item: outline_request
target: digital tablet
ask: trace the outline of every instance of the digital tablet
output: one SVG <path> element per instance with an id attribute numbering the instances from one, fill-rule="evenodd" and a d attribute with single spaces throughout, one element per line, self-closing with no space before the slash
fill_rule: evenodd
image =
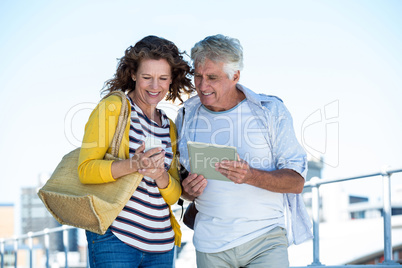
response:
<path id="1" fill-rule="evenodd" d="M 211 144 L 207 143 L 195 142 L 188 141 L 187 144 L 190 163 L 191 173 L 202 175 L 207 179 L 227 181 L 231 181 L 219 172 L 215 170 L 215 163 L 220 162 L 223 160 L 237 160 L 237 152 L 236 147 Z"/>

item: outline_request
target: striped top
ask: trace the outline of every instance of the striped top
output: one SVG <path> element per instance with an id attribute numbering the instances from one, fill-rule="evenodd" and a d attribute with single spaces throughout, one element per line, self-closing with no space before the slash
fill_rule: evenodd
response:
<path id="1" fill-rule="evenodd" d="M 126 205 L 115 220 L 110 228 L 117 238 L 123 242 L 133 247 L 145 252 L 152 252 L 157 253 L 170 251 L 174 245 L 174 232 L 171 225 L 169 208 L 159 191 L 155 181 L 151 177 L 144 176 L 138 187 Z M 135 151 L 148 136 L 162 140 L 162 147 L 165 151 L 165 169 L 169 170 L 173 156 L 169 132 L 170 128 L 170 123 L 168 118 L 164 112 L 159 110 L 162 116 L 162 125 L 160 126 L 155 122 L 149 119 L 135 103 L 129 98 L 131 105 L 131 123 L 129 135 L 130 143 L 130 158 L 134 155 Z"/>

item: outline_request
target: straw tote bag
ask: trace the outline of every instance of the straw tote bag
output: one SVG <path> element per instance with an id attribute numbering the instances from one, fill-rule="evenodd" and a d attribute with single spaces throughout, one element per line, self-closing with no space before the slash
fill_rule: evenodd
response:
<path id="1" fill-rule="evenodd" d="M 138 186 L 143 176 L 137 172 L 122 177 L 114 182 L 103 184 L 82 184 L 79 179 L 78 174 L 78 162 L 80 147 L 64 156 L 47 182 L 37 193 L 49 211 L 59 223 L 69 225 L 88 230 L 103 235 L 121 211 Z M 125 127 L 127 123 L 129 112 L 125 94 L 121 91 L 113 91 L 104 97 L 104 99 L 111 95 L 117 95 L 121 97 L 122 101 L 122 106 L 120 115 L 118 119 L 117 127 L 110 146 L 111 150 L 111 154 L 106 153 L 104 159 L 111 160 L 117 160 L 118 153 L 121 141 L 124 136 Z"/>

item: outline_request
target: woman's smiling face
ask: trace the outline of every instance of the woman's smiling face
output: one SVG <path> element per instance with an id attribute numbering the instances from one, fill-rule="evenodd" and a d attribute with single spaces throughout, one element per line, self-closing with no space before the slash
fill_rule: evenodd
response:
<path id="1" fill-rule="evenodd" d="M 154 107 L 162 100 L 164 99 L 169 89 L 172 79 L 171 68 L 168 62 L 164 59 L 155 60 L 153 59 L 143 59 L 140 64 L 136 74 L 131 77 L 136 83 L 135 89 L 133 93 L 135 101 L 142 109 L 149 106 Z"/>

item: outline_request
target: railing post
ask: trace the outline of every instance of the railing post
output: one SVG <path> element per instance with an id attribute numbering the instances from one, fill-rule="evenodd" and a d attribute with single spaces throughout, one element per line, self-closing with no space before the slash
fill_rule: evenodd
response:
<path id="1" fill-rule="evenodd" d="M 392 259 L 392 237 L 391 233 L 392 229 L 391 220 L 392 211 L 391 202 L 391 196 L 390 175 L 388 172 L 386 167 L 383 167 L 381 172 L 383 179 L 383 208 L 384 230 L 384 259 L 383 264 L 397 264 Z"/>
<path id="2" fill-rule="evenodd" d="M 46 260 L 46 268 L 50 268 L 49 261 L 50 255 L 49 253 L 50 249 L 49 251 L 50 245 L 49 230 L 50 229 L 46 228 L 44 230 L 44 242 L 45 246 Z"/>
<path id="3" fill-rule="evenodd" d="M 313 177 L 310 181 L 312 184 L 312 203 L 313 225 L 313 236 L 314 234 L 313 243 L 313 262 L 310 266 L 315 266 L 322 265 L 320 261 L 319 248 L 319 232 L 320 210 L 320 202 L 319 185 L 317 185 L 317 183 L 319 179 L 318 177 Z"/>
<path id="4" fill-rule="evenodd" d="M 5 242 L 3 238 L 0 239 L 0 243 L 1 259 L 1 268 L 4 268 L 4 263 L 5 247 Z"/>
<path id="5" fill-rule="evenodd" d="M 18 254 L 18 237 L 14 237 L 14 257 L 15 259 L 14 263 L 14 267 L 17 268 L 18 266 L 17 262 Z"/>
<path id="6" fill-rule="evenodd" d="M 63 225 L 63 242 L 65 254 L 65 268 L 68 268 L 68 253 L 69 249 L 68 244 L 69 244 L 68 235 L 68 231 L 67 226 Z"/>
<path id="7" fill-rule="evenodd" d="M 33 243 L 32 232 L 28 232 L 28 239 L 29 255 L 29 267 L 32 268 L 33 266 Z"/>

